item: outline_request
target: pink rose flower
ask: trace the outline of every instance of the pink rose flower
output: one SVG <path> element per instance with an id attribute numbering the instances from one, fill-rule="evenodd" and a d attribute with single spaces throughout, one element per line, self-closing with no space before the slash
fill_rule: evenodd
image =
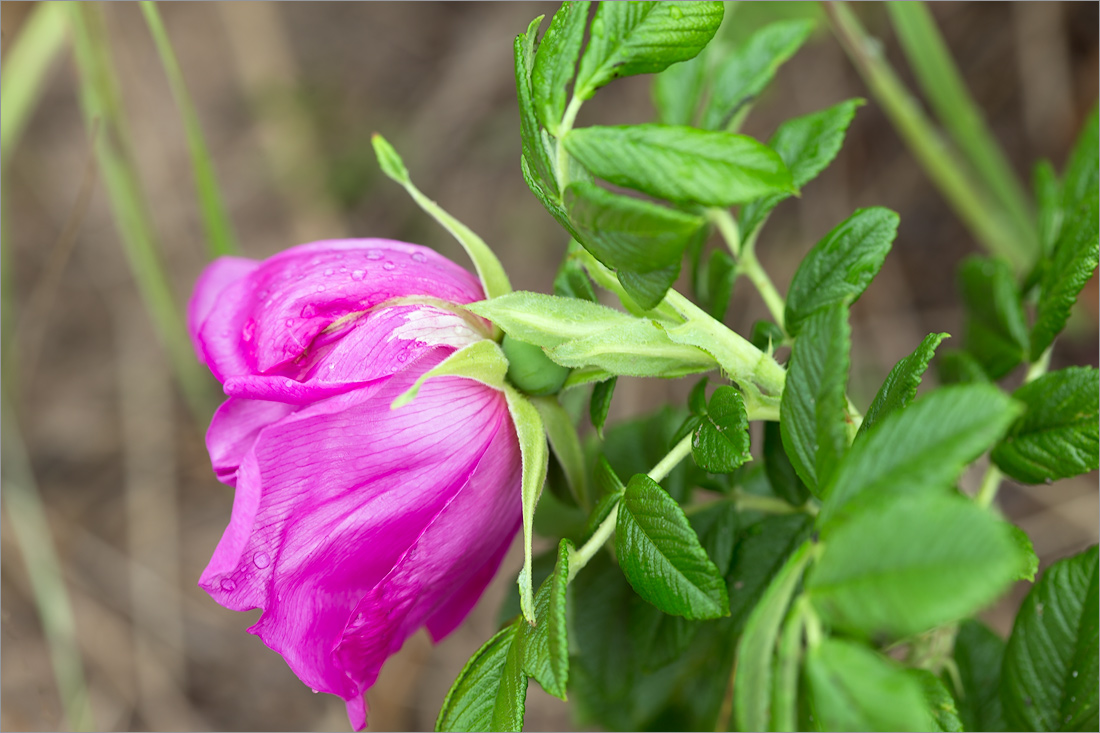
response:
<path id="1" fill-rule="evenodd" d="M 392 411 L 391 402 L 455 350 L 490 336 L 488 323 L 454 307 L 484 298 L 475 276 L 427 248 L 394 241 L 367 239 L 314 242 L 289 249 L 263 262 L 224 256 L 202 273 L 189 306 L 189 326 L 199 357 L 222 383 L 228 397 L 213 417 L 206 441 L 217 478 L 237 488 L 230 522 L 199 582 L 219 604 L 234 610 L 263 609 L 251 631 L 282 656 L 306 686 L 344 698 L 353 728 L 366 726 L 365 690 L 374 683 L 383 662 L 423 625 L 436 642 L 456 628 L 471 610 L 499 566 L 521 522 L 521 454 L 503 392 L 458 376 L 430 379 L 410 404 Z"/>

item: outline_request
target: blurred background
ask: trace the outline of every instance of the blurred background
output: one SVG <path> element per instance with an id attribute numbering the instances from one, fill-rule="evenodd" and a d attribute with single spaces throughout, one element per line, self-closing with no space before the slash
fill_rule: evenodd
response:
<path id="1" fill-rule="evenodd" d="M 277 655 L 245 631 L 259 613 L 237 614 L 217 606 L 195 583 L 229 518 L 233 490 L 216 483 L 203 445 L 204 426 L 182 398 L 128 266 L 105 188 L 93 163 L 71 43 L 49 55 L 37 105 L 16 148 L 5 149 L 3 190 L 4 484 L 2 556 L 2 730 L 55 730 L 78 726 L 107 730 L 347 730 L 344 706 L 336 697 L 310 694 Z M 165 3 L 160 9 L 210 150 L 242 253 L 259 259 L 303 241 L 344 236 L 378 236 L 424 243 L 465 264 L 462 250 L 377 169 L 369 135 L 380 131 L 397 147 L 421 189 L 481 235 L 497 252 L 517 289 L 548 292 L 567 239 L 522 182 L 511 41 L 535 15 L 554 13 L 556 3 Z M 901 229 L 891 258 L 852 312 L 854 402 L 866 406 L 889 368 L 932 330 L 962 335 L 954 266 L 979 248 L 920 168 L 874 100 L 860 110 L 837 161 L 798 198 L 782 203 L 759 241 L 759 256 L 782 291 L 806 249 L 858 206 L 884 205 L 901 213 Z M 1014 168 L 1025 182 L 1035 159 L 1048 156 L 1059 170 L 1098 90 L 1097 3 L 935 3 L 930 6 L 970 90 Z M 208 257 L 181 118 L 141 10 L 134 2 L 102 7 L 141 185 L 176 304 L 182 305 Z M 420 633 L 389 663 L 369 696 L 371 729 L 430 729 L 450 684 L 468 657 L 494 631 L 497 607 L 522 562 L 514 553 L 467 623 L 436 648 Z M 823 19 L 811 43 L 785 65 L 742 131 L 765 140 L 782 120 L 869 93 L 815 5 L 742 3 L 730 32 L 742 36 L 780 16 L 809 14 Z M 998 496 L 1001 509 L 1029 533 L 1044 566 L 1098 540 L 1096 473 L 1048 486 L 1026 487 L 1007 482 Z M 648 75 L 614 82 L 583 107 L 578 124 L 624 124 L 652 120 Z M 1053 367 L 1097 363 L 1097 284 L 1094 276 L 1054 352 Z M 611 419 L 622 419 L 685 396 L 692 382 L 620 380 Z M 911 89 L 917 89 L 881 6 L 863 3 L 856 9 Z M 531 686 L 527 720 L 531 730 L 572 728 L 569 708 Z M 766 312 L 755 293 L 739 284 L 726 322 L 743 333 Z M 2 3 L 4 62 L 35 11 L 35 3 Z M 1007 633 L 1025 585 L 985 616 L 998 632 Z M 67 719 L 58 684 L 87 692 L 88 715 Z M 48 644 L 39 610 L 42 603 L 53 630 Z M 209 378 L 201 387 L 216 405 L 216 384 Z"/>

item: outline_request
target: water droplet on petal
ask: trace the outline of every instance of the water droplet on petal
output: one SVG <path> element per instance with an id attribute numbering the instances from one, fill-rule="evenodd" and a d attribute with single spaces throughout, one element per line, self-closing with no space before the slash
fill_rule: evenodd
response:
<path id="1" fill-rule="evenodd" d="M 264 569 L 270 565 L 270 558 L 268 554 L 264 552 L 258 552 L 254 558 L 254 563 L 257 568 Z"/>
<path id="2" fill-rule="evenodd" d="M 324 271 L 324 275 L 327 276 L 331 276 L 334 274 L 335 270 L 333 268 L 329 268 Z"/>
<path id="3" fill-rule="evenodd" d="M 418 263 L 422 263 L 426 262 L 427 258 L 423 253 L 419 252 L 414 252 L 411 256 L 412 260 Z"/>
<path id="4" fill-rule="evenodd" d="M 286 327 L 291 328 L 294 324 L 294 320 L 292 319 L 287 319 L 285 322 Z"/>
<path id="5" fill-rule="evenodd" d="M 338 270 L 342 273 L 346 273 L 347 271 L 347 267 L 345 266 L 341 266 Z"/>
<path id="6" fill-rule="evenodd" d="M 235 582 L 229 578 L 225 578 L 221 581 L 220 585 L 222 589 L 227 592 L 230 592 L 234 590 L 236 586 Z"/>
<path id="7" fill-rule="evenodd" d="M 249 319 L 244 326 L 242 330 L 242 337 L 245 342 L 250 342 L 253 338 L 257 324 L 254 319 Z"/>
<path id="8" fill-rule="evenodd" d="M 316 288 L 316 292 L 322 292 L 326 290 L 326 286 L 324 285 L 318 285 Z"/>
<path id="9" fill-rule="evenodd" d="M 365 257 L 369 260 L 377 260 L 382 259 L 383 255 L 382 253 L 376 250 L 368 250 Z"/>
<path id="10" fill-rule="evenodd" d="M 388 271 L 391 270 L 395 269 L 396 265 L 393 262 L 387 261 L 383 263 L 383 268 Z"/>
<path id="11" fill-rule="evenodd" d="M 311 688 L 311 689 L 314 694 L 318 694 L 320 690 Z"/>
<path id="12" fill-rule="evenodd" d="M 406 352 L 402 352 L 397 355 L 397 357 L 398 361 L 402 363 L 406 362 L 409 358 L 407 353 Z"/>
<path id="13" fill-rule="evenodd" d="M 362 281 L 365 276 L 365 272 L 358 269 L 351 272 L 351 279 L 357 281 Z"/>
<path id="14" fill-rule="evenodd" d="M 302 310 L 300 314 L 302 318 L 310 318 L 316 315 L 316 307 L 312 304 L 307 304 Z"/>

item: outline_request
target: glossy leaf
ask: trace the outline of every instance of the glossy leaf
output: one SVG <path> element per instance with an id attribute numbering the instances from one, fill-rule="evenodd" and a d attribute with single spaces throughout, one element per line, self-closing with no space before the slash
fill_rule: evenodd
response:
<path id="1" fill-rule="evenodd" d="M 937 347 L 950 334 L 944 333 L 927 335 L 914 352 L 900 360 L 892 369 L 880 388 L 863 418 L 857 437 L 866 433 L 871 427 L 890 414 L 907 406 L 915 397 L 923 375 L 935 353 Z"/>
<path id="2" fill-rule="evenodd" d="M 795 506 L 801 505 L 811 497 L 805 484 L 799 477 L 785 451 L 782 442 L 780 424 L 775 422 L 765 422 L 764 430 L 763 456 L 765 471 L 774 494 Z"/>
<path id="3" fill-rule="evenodd" d="M 973 619 L 961 622 L 955 641 L 953 656 L 962 688 L 956 695 L 957 711 L 966 731 L 1006 731 L 999 690 L 1005 641 L 983 624 Z"/>
<path id="4" fill-rule="evenodd" d="M 536 596 L 536 614 L 538 621 L 534 627 L 524 623 L 521 629 L 524 638 L 524 669 L 549 693 L 565 701 L 569 672 L 569 654 L 566 615 L 566 594 L 569 571 L 569 557 L 574 545 L 569 539 L 562 539 L 559 544 L 556 563 L 550 576 L 542 583 Z"/>
<path id="5" fill-rule="evenodd" d="M 603 428 L 606 422 L 618 377 L 613 378 L 594 384 L 591 396 L 589 413 L 592 424 L 601 438 L 603 437 Z"/>
<path id="6" fill-rule="evenodd" d="M 618 271 L 617 277 L 625 292 L 642 311 L 648 311 L 658 307 L 667 292 L 676 280 L 680 271 L 680 263 L 678 261 L 666 267 L 642 273 L 623 268 Z M 628 304 L 624 303 L 629 310 L 633 310 Z"/>
<path id="7" fill-rule="evenodd" d="M 518 630 L 505 658 L 491 720 L 488 730 L 495 731 L 508 731 L 517 733 L 523 729 L 526 697 L 528 685 L 528 676 L 523 667 L 525 652 L 524 637 L 518 627 L 525 622 L 518 618 L 513 624 Z"/>
<path id="8" fill-rule="evenodd" d="M 436 722 L 436 731 L 485 731 L 490 729 L 497 697 L 500 689 L 507 657 L 517 633 L 517 626 L 510 624 L 491 638 L 471 657 L 457 677 L 445 699 Z"/>
<path id="9" fill-rule="evenodd" d="M 700 544 L 698 539 L 679 506 L 661 486 L 644 474 L 637 474 L 629 481 L 620 506 L 616 530 L 616 552 L 625 575 L 638 594 L 664 612 L 692 619 L 716 618 L 729 613 L 729 603 L 724 581 Z"/>
<path id="10" fill-rule="evenodd" d="M 1026 318 L 1021 297 L 1010 265 L 1004 260 L 974 256 L 966 259 L 959 268 L 960 287 L 966 309 L 965 342 L 968 352 L 976 358 L 990 378 L 996 380 L 1006 375 L 1028 355 L 1028 335 Z"/>
<path id="11" fill-rule="evenodd" d="M 532 90 L 540 123 L 556 136 L 565 110 L 567 86 L 573 78 L 582 43 L 589 10 L 590 2 L 564 2 L 553 17 L 550 25 L 540 42 L 534 58 L 532 73 Z"/>
<path id="12" fill-rule="evenodd" d="M 1002 471 L 1018 481 L 1035 484 L 1078 475 L 1100 467 L 1100 439 L 1098 425 L 1098 409 L 1100 405 L 1100 373 L 1094 367 L 1071 367 L 1046 374 L 1016 390 L 1012 397 L 1026 406 L 1026 411 L 1014 424 L 992 453 L 992 459 Z"/>
<path id="13" fill-rule="evenodd" d="M 735 630 L 739 630 L 751 614 L 772 580 L 795 550 L 809 537 L 813 529 L 813 520 L 807 515 L 803 514 L 770 515 L 744 529 L 736 544 L 727 578 L 729 590 L 731 616 Z"/>
<path id="14" fill-rule="evenodd" d="M 748 420 L 743 397 L 736 388 L 729 386 L 720 386 L 714 392 L 707 406 L 706 415 L 694 433 L 692 444 L 692 456 L 698 466 L 712 473 L 729 473 L 751 459 Z"/>
<path id="15" fill-rule="evenodd" d="M 926 706 L 935 722 L 934 730 L 946 733 L 960 733 L 964 730 L 955 701 L 943 680 L 926 669 L 909 669 L 909 674 L 917 680 L 921 687 L 924 697 Z"/>

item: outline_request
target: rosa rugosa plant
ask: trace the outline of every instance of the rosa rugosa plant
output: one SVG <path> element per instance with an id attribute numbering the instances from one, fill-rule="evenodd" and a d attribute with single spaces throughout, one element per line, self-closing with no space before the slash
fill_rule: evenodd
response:
<path id="1" fill-rule="evenodd" d="M 228 398 L 214 416 L 206 440 L 217 478 L 237 489 L 231 520 L 199 582 L 221 606 L 240 611 L 260 608 L 264 612 L 250 631 L 282 655 L 305 685 L 344 698 L 353 728 L 365 727 L 364 691 L 373 684 L 384 661 L 423 625 L 436 642 L 452 631 L 467 615 L 498 568 L 521 523 L 521 450 L 504 392 L 472 377 L 444 376 L 425 382 L 422 378 L 459 350 L 480 344 L 495 350 L 489 323 L 459 307 L 485 297 L 475 276 L 427 248 L 384 239 L 321 241 L 292 248 L 262 262 L 225 256 L 209 266 L 198 281 L 189 309 L 189 325 L 198 355 L 222 383 Z"/>

